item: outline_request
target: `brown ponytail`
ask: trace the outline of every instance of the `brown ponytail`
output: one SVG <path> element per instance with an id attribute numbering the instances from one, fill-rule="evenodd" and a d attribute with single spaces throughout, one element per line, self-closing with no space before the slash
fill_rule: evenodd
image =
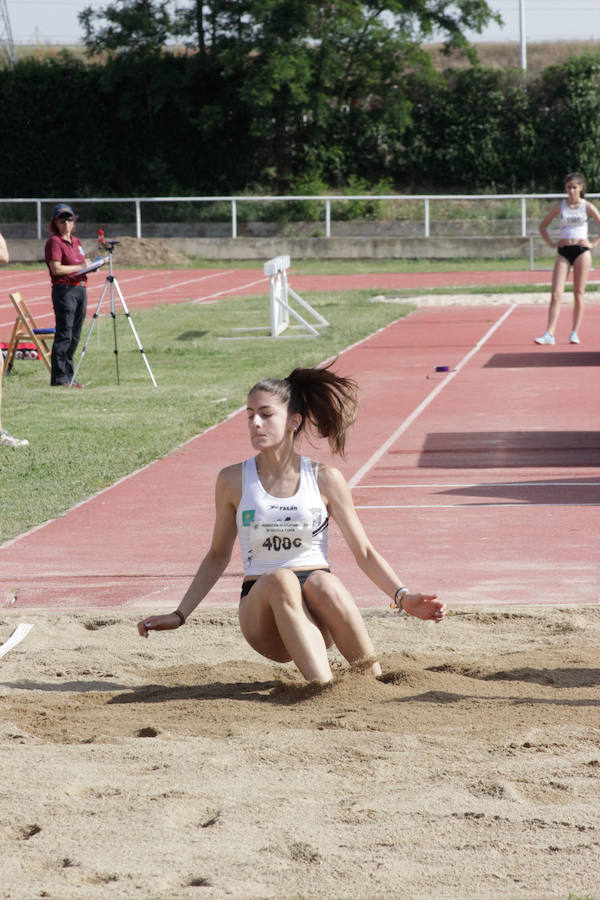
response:
<path id="1" fill-rule="evenodd" d="M 355 421 L 358 407 L 358 387 L 354 381 L 331 372 L 331 364 L 321 368 L 295 368 L 286 379 L 263 379 L 252 387 L 250 394 L 257 390 L 263 390 L 274 395 L 288 407 L 288 414 L 300 413 L 302 421 L 296 433 L 299 434 L 305 427 L 328 440 L 331 449 L 335 454 L 344 455 L 347 432 Z"/>

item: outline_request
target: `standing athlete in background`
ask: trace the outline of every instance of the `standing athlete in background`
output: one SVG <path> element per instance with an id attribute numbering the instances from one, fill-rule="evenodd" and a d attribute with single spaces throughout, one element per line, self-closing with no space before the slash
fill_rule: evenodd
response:
<path id="1" fill-rule="evenodd" d="M 573 282 L 574 304 L 572 329 L 569 340 L 573 344 L 580 344 L 579 331 L 583 315 L 584 295 L 591 263 L 591 249 L 600 244 L 600 235 L 592 243 L 588 237 L 588 219 L 592 218 L 600 227 L 600 214 L 594 205 L 585 200 L 586 183 L 584 177 L 578 173 L 572 173 L 565 178 L 566 198 L 552 208 L 539 225 L 539 230 L 545 242 L 552 248 L 557 250 L 557 257 L 553 269 L 551 298 L 548 316 L 547 331 L 540 337 L 535 339 L 535 343 L 543 345 L 555 345 L 555 331 L 565 286 L 570 268 L 573 267 Z M 553 242 L 549 237 L 547 228 L 556 217 L 560 217 L 559 241 Z"/>

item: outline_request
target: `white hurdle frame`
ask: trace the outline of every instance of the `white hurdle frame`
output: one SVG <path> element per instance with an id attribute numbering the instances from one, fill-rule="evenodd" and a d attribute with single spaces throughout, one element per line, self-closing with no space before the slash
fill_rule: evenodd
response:
<path id="1" fill-rule="evenodd" d="M 291 265 L 290 257 L 286 255 L 280 255 L 264 263 L 263 270 L 265 276 L 269 277 L 270 326 L 258 326 L 243 328 L 232 328 L 233 332 L 270 330 L 268 337 L 277 338 L 289 328 L 300 328 L 308 331 L 310 335 L 319 337 L 319 332 L 316 326 L 329 326 L 329 322 L 306 301 L 290 287 L 287 278 L 287 270 Z M 313 324 L 291 305 L 291 297 L 302 307 L 304 311 L 314 318 Z M 290 316 L 294 317 L 299 324 L 290 326 Z M 220 338 L 226 340 L 249 339 L 241 336 L 237 338 Z"/>
<path id="2" fill-rule="evenodd" d="M 289 325 L 289 317 L 290 309 L 288 301 L 289 295 L 289 286 L 287 280 L 287 269 L 290 265 L 290 257 L 282 255 L 274 258 L 265 263 L 263 267 L 263 274 L 269 278 L 269 290 L 271 333 L 271 337 L 278 337 Z M 314 327 L 312 333 L 316 333 Z"/>
<path id="3" fill-rule="evenodd" d="M 264 274 L 270 278 L 270 297 L 271 337 L 278 337 L 289 325 L 290 314 L 300 323 L 300 327 L 306 328 L 314 337 L 319 335 L 318 329 L 292 307 L 289 302 L 291 296 L 308 313 L 312 315 L 317 324 L 323 326 L 330 325 L 327 320 L 289 286 L 287 278 L 287 270 L 290 266 L 291 261 L 289 256 L 284 255 L 273 258 L 264 264 L 263 269 Z"/>

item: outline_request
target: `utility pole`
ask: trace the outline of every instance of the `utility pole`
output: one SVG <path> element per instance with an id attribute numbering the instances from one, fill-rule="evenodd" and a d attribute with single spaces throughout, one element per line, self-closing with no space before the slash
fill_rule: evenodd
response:
<path id="1" fill-rule="evenodd" d="M 16 63 L 16 52 L 13 39 L 9 15 L 6 3 L 6 0 L 0 0 L 0 50 L 7 61 L 10 68 Z"/>
<path id="2" fill-rule="evenodd" d="M 519 11 L 520 33 L 520 63 L 523 73 L 524 82 L 526 80 L 527 67 L 526 52 L 526 37 L 525 14 L 525 0 L 519 0 Z"/>

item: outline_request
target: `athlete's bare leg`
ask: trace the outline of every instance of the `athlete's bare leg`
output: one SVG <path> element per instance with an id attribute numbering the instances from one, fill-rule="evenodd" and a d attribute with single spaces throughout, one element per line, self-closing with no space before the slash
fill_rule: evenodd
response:
<path id="1" fill-rule="evenodd" d="M 592 261 L 591 252 L 583 252 L 575 261 L 573 269 L 573 281 L 574 301 L 572 330 L 577 333 L 579 331 L 584 311 L 584 296 Z"/>
<path id="2" fill-rule="evenodd" d="M 304 595 L 308 608 L 317 622 L 326 628 L 340 652 L 350 664 L 375 657 L 375 650 L 362 616 L 352 597 L 338 577 L 331 573 L 317 570 L 311 573 L 304 585 Z M 379 662 L 373 662 L 372 671 L 374 675 L 381 675 L 381 668 Z"/>
<path id="3" fill-rule="evenodd" d="M 269 659 L 279 662 L 293 661 L 307 681 L 327 682 L 333 679 L 326 648 L 331 642 L 330 636 L 316 623 L 305 602 L 297 576 L 290 570 L 282 568 L 259 577 L 248 594 L 240 601 L 239 614 L 240 626 L 247 641 L 257 652 Z"/>
<path id="4" fill-rule="evenodd" d="M 552 278 L 551 297 L 548 315 L 547 333 L 554 335 L 559 315 L 561 303 L 570 266 L 567 260 L 558 254 L 554 266 Z"/>

